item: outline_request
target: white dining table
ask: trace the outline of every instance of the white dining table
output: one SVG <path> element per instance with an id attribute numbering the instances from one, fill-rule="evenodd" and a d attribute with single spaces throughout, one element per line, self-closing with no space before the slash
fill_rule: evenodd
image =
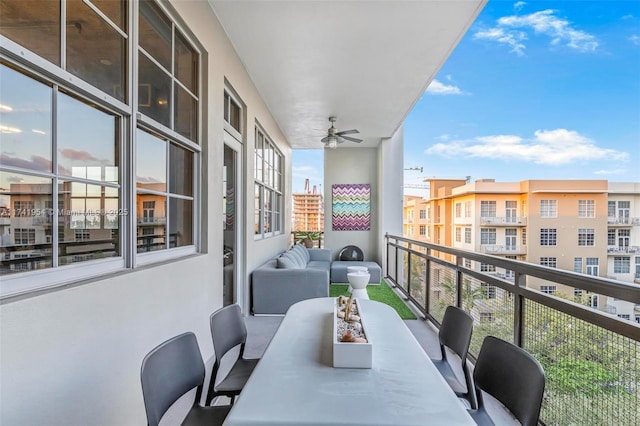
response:
<path id="1" fill-rule="evenodd" d="M 462 402 L 457 398 L 398 314 L 388 305 L 369 300 L 358 300 L 369 340 L 373 345 L 373 367 L 369 369 L 333 368 L 332 363 L 333 308 L 336 298 L 318 298 L 303 301 L 291 306 L 254 371 L 236 401 L 224 424 L 229 426 L 270 425 L 447 425 L 475 425 Z"/>

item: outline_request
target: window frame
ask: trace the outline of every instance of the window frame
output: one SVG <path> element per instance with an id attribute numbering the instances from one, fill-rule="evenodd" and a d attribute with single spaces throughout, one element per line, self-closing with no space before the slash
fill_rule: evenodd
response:
<path id="1" fill-rule="evenodd" d="M 275 237 L 280 235 L 284 232 L 283 228 L 284 212 L 284 181 L 285 171 L 284 156 L 276 144 L 260 124 L 256 122 L 254 128 L 255 132 L 254 141 L 254 176 L 253 183 L 255 195 L 256 188 L 260 188 L 259 193 L 259 205 L 256 205 L 254 194 L 254 240 L 260 240 Z M 271 207 L 269 211 L 271 214 L 271 223 L 274 225 L 274 229 L 266 231 L 265 216 L 265 202 L 267 191 L 272 194 Z M 273 164 L 269 163 L 264 157 L 265 153 L 265 149 L 268 144 L 272 152 Z M 261 162 L 261 179 L 258 179 L 258 174 L 257 170 L 258 162 Z M 258 220 L 260 232 L 256 232 L 255 225 L 256 217 Z M 258 148 L 257 142 L 262 135 L 262 147 Z M 273 167 L 273 178 L 270 178 L 269 166 Z M 258 160 L 257 150 L 262 151 Z M 273 185 L 268 181 L 273 179 Z M 275 168 L 277 162 L 278 169 Z M 275 161 L 276 157 L 280 160 Z M 276 177 L 278 181 L 276 186 Z"/>
<path id="2" fill-rule="evenodd" d="M 540 200 L 540 218 L 557 218 L 557 211 L 558 207 L 557 204 L 557 200 L 549 199 Z"/>
<path id="3" fill-rule="evenodd" d="M 591 247 L 595 246 L 595 229 L 591 228 L 578 228 L 578 246 L 583 247 Z"/>
<path id="4" fill-rule="evenodd" d="M 557 228 L 540 228 L 540 245 L 545 247 L 549 246 L 553 247 L 557 246 Z"/>
<path id="5" fill-rule="evenodd" d="M 592 199 L 588 200 L 578 200 L 578 218 L 595 218 L 595 200 Z"/>

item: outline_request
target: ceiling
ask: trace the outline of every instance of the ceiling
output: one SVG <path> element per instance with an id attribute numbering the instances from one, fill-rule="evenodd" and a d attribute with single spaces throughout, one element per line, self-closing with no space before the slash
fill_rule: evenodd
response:
<path id="1" fill-rule="evenodd" d="M 327 117 L 337 116 L 337 130 L 359 129 L 360 135 L 350 135 L 364 140 L 363 144 L 343 143 L 340 147 L 377 146 L 382 139 L 393 135 L 486 3 L 486 0 L 334 1 L 321 0 L 313 1 L 222 1 L 208 0 L 272 114 L 293 148 L 323 148 L 321 140 L 330 124 Z"/>

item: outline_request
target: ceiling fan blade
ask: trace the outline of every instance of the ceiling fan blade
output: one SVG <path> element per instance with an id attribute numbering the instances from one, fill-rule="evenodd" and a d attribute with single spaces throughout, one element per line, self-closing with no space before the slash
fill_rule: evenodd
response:
<path id="1" fill-rule="evenodd" d="M 328 142 L 329 138 L 329 136 L 325 136 L 325 137 L 321 139 L 321 142 L 325 143 Z"/>
<path id="2" fill-rule="evenodd" d="M 346 136 L 340 136 L 342 139 L 357 143 L 361 143 L 363 141 L 360 139 L 354 138 Z"/>
<path id="3" fill-rule="evenodd" d="M 352 130 L 348 130 L 337 132 L 337 135 L 340 136 L 346 135 L 359 133 L 360 132 L 356 129 L 350 129 Z"/>

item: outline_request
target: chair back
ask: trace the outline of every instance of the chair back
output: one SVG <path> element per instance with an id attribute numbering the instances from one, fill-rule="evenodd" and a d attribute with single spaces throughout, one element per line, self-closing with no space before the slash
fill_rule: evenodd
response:
<path id="1" fill-rule="evenodd" d="M 444 317 L 439 332 L 439 340 L 441 347 L 443 360 L 446 357 L 443 345 L 454 351 L 460 358 L 463 365 L 465 364 L 473 330 L 473 319 L 466 311 L 454 306 L 448 306 L 445 311 Z"/>
<path id="2" fill-rule="evenodd" d="M 183 395 L 194 388 L 199 387 L 197 394 L 201 395 L 202 387 L 205 376 L 205 368 L 195 334 L 190 331 L 170 339 L 161 344 L 148 353 L 143 360 L 141 370 L 141 377 L 143 396 L 148 423 L 151 426 L 158 425 L 162 417 L 172 404 Z"/>
<path id="3" fill-rule="evenodd" d="M 218 364 L 224 355 L 231 349 L 240 344 L 244 345 L 247 337 L 247 332 L 239 304 L 233 304 L 222 308 L 213 313 L 210 317 L 210 326 L 216 360 Z"/>
<path id="4" fill-rule="evenodd" d="M 501 402 L 520 422 L 522 426 L 533 426 L 537 425 L 541 407 L 545 385 L 545 377 L 543 369 L 539 362 L 530 354 L 524 350 L 510 343 L 492 336 L 487 336 L 484 340 L 474 370 L 474 378 L 476 389 L 486 392 Z M 478 401 L 482 406 L 482 396 L 478 390 L 477 395 Z"/>

